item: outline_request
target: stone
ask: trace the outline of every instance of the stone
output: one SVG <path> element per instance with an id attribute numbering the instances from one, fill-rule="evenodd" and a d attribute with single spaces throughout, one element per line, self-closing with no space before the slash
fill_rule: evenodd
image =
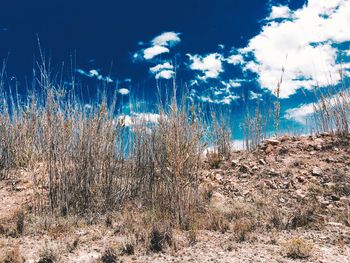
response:
<path id="1" fill-rule="evenodd" d="M 263 142 L 266 143 L 264 144 L 276 146 L 280 144 L 280 141 L 275 139 L 267 139 Z"/>
<path id="2" fill-rule="evenodd" d="M 264 159 L 260 159 L 259 162 L 261 165 L 266 165 L 266 161 Z"/>
<path id="3" fill-rule="evenodd" d="M 231 165 L 234 167 L 238 165 L 239 164 L 239 160 L 235 159 L 231 160 Z"/>
<path id="4" fill-rule="evenodd" d="M 331 197 L 332 201 L 336 201 L 335 202 L 340 200 L 340 197 L 336 195 L 331 195 Z"/>
<path id="5" fill-rule="evenodd" d="M 303 199 L 307 196 L 306 195 L 303 190 L 299 189 L 295 191 L 296 195 L 300 198 Z"/>
<path id="6" fill-rule="evenodd" d="M 323 172 L 322 171 L 319 167 L 314 167 L 312 171 L 312 175 L 315 176 L 322 176 Z"/>
<path id="7" fill-rule="evenodd" d="M 222 179 L 222 177 L 219 173 L 215 175 L 215 179 L 218 181 L 221 181 Z"/>
<path id="8" fill-rule="evenodd" d="M 281 138 L 281 142 L 284 142 L 289 140 L 291 138 L 287 135 L 285 135 Z"/>
<path id="9" fill-rule="evenodd" d="M 249 170 L 249 168 L 250 167 L 244 164 L 243 163 L 240 167 L 239 171 L 243 173 L 249 173 L 250 168 Z"/>
<path id="10" fill-rule="evenodd" d="M 272 145 L 269 144 L 269 146 L 268 144 L 265 150 L 265 153 L 267 154 L 271 154 L 269 153 L 273 152 L 274 149 Z"/>

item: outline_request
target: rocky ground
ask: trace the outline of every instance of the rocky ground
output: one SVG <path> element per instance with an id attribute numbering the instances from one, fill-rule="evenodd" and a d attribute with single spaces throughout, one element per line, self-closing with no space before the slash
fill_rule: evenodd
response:
<path id="1" fill-rule="evenodd" d="M 54 259 L 58 262 L 100 262 L 102 257 L 105 262 L 292 262 L 350 262 L 350 144 L 348 139 L 341 140 L 327 134 L 318 136 L 292 137 L 288 136 L 267 140 L 257 149 L 251 152 L 236 151 L 227 161 L 206 160 L 206 169 L 202 170 L 201 183 L 201 191 L 207 195 L 210 204 L 203 216 L 204 220 L 198 219 L 187 231 L 173 230 L 171 236 L 172 241 L 159 252 L 152 252 L 136 244 L 143 229 L 136 230 L 131 234 L 124 230 L 127 225 L 137 221 L 137 215 L 130 213 L 128 217 L 121 219 L 117 213 L 94 224 L 80 218 L 55 218 L 51 216 L 37 216 L 34 210 L 27 212 L 32 206 L 31 202 L 39 189 L 33 189 L 33 179 L 40 166 L 30 171 L 22 171 L 14 173 L 9 180 L 0 181 L 0 262 L 50 262 Z"/>

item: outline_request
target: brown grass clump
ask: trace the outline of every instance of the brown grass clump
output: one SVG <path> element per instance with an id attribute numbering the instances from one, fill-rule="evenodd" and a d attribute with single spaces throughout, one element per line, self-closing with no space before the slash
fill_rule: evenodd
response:
<path id="1" fill-rule="evenodd" d="M 3 263 L 24 263 L 25 261 L 23 257 L 22 257 L 20 253 L 19 245 L 17 242 L 12 248 L 7 250 L 3 255 L 0 255 L 0 262 Z"/>
<path id="2" fill-rule="evenodd" d="M 19 211 L 16 216 L 16 228 L 17 232 L 19 235 L 23 235 L 24 231 L 24 226 L 25 216 L 23 211 Z"/>
<path id="3" fill-rule="evenodd" d="M 101 263 L 115 263 L 119 262 L 117 255 L 117 254 L 114 248 L 107 248 L 101 257 L 100 260 Z"/>
<path id="4" fill-rule="evenodd" d="M 208 151 L 206 155 L 207 161 L 211 169 L 216 169 L 220 168 L 220 164 L 222 163 L 223 159 L 220 155 L 219 153 L 215 152 Z"/>
<path id="5" fill-rule="evenodd" d="M 40 252 L 39 257 L 39 259 L 37 263 L 53 263 L 58 262 L 60 258 L 57 246 L 54 246 L 51 244 L 46 243 L 45 245 Z"/>
<path id="6" fill-rule="evenodd" d="M 174 225 L 183 225 L 192 212 L 196 210 L 200 198 L 198 192 L 199 181 L 198 177 L 201 165 L 200 154 L 203 149 L 204 141 L 203 122 L 198 109 L 185 101 L 179 103 L 173 97 L 170 108 L 160 105 L 157 121 L 151 123 L 145 118 L 140 118 L 126 125 L 124 117 L 115 114 L 116 101 L 108 99 L 105 94 L 94 106 L 86 107 L 76 99 L 75 95 L 68 92 L 58 83 L 52 79 L 52 74 L 47 70 L 48 66 L 44 63 L 39 68 L 38 82 L 42 89 L 40 95 L 34 93 L 26 101 L 14 103 L 11 99 L 0 105 L 0 179 L 9 178 L 9 170 L 24 167 L 32 167 L 41 162 L 45 176 L 42 180 L 35 180 L 35 203 L 39 204 L 41 212 L 51 212 L 64 217 L 68 215 L 78 215 L 89 219 L 91 223 L 101 215 L 114 211 L 131 199 L 140 201 L 144 207 L 167 214 L 171 217 Z M 24 231 L 19 223 L 19 232 Z"/>
<path id="7" fill-rule="evenodd" d="M 243 242 L 248 240 L 255 227 L 253 222 L 248 219 L 241 219 L 234 222 L 233 226 L 233 230 L 237 241 L 239 242 Z"/>
<path id="8" fill-rule="evenodd" d="M 160 252 L 164 250 L 167 246 L 170 247 L 173 245 L 173 235 L 172 230 L 169 226 L 169 225 L 162 223 L 158 223 L 153 226 L 153 227 L 150 234 L 149 241 L 149 249 L 153 252 Z"/>
<path id="9" fill-rule="evenodd" d="M 284 251 L 287 257 L 294 259 L 304 259 L 308 258 L 312 255 L 313 247 L 310 243 L 307 242 L 300 238 L 293 238 L 289 240 L 283 245 L 284 247 Z"/>

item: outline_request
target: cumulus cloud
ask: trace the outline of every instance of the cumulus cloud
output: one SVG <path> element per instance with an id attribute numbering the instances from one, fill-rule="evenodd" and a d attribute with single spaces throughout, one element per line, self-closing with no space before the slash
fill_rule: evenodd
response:
<path id="1" fill-rule="evenodd" d="M 157 56 L 164 53 L 168 53 L 171 51 L 166 47 L 158 45 L 157 45 L 144 49 L 143 54 L 144 59 L 148 60 L 152 59 Z"/>
<path id="2" fill-rule="evenodd" d="M 155 78 L 158 79 L 170 79 L 174 77 L 175 73 L 174 71 L 170 70 L 165 70 L 161 71 L 155 75 Z"/>
<path id="3" fill-rule="evenodd" d="M 223 59 L 224 59 L 222 55 L 218 53 L 214 53 L 204 56 L 187 54 L 191 62 L 190 67 L 193 70 L 199 71 L 201 74 L 197 77 L 200 79 L 205 81 L 210 78 L 217 78 L 222 71 L 223 73 L 223 67 L 222 63 Z"/>
<path id="4" fill-rule="evenodd" d="M 141 42 L 139 42 L 139 45 L 144 46 L 144 47 L 133 55 L 133 60 L 135 61 L 146 60 L 151 60 L 160 55 L 165 53 L 169 53 L 171 48 L 181 42 L 180 35 L 180 33 L 172 32 L 165 32 L 160 35 L 156 37 L 151 41 L 147 43 Z"/>
<path id="5" fill-rule="evenodd" d="M 232 55 L 230 56 L 226 59 L 227 63 L 235 65 L 242 64 L 244 61 L 244 59 L 242 55 L 240 54 L 235 54 L 237 55 Z"/>
<path id="6" fill-rule="evenodd" d="M 271 14 L 270 15 L 268 19 L 273 20 L 273 19 L 284 18 L 290 18 L 292 14 L 292 13 L 288 6 L 272 6 Z"/>
<path id="7" fill-rule="evenodd" d="M 311 89 L 315 86 L 326 86 L 330 84 L 335 84 L 340 81 L 340 77 L 337 71 L 339 68 L 337 62 L 337 56 L 339 51 L 334 44 L 341 44 L 350 41 L 350 1 L 344 0 L 329 0 L 325 1 L 315 0 L 310 0 L 303 7 L 295 11 L 290 11 L 290 19 L 279 21 L 276 20 L 268 22 L 262 29 L 260 34 L 251 39 L 247 47 L 240 50 L 241 54 L 246 55 L 252 54 L 255 59 L 246 61 L 243 66 L 245 70 L 251 71 L 257 74 L 257 79 L 262 88 L 266 88 L 273 92 L 276 90 L 277 83 L 282 74 L 282 67 L 285 67 L 283 82 L 280 88 L 280 97 L 286 98 L 295 93 L 298 89 L 302 88 Z M 281 6 L 277 7 L 273 7 L 270 17 L 285 17 L 289 12 L 286 7 Z"/>
<path id="8" fill-rule="evenodd" d="M 118 89 L 118 93 L 120 93 L 122 95 L 128 95 L 130 92 L 130 90 L 125 88 L 120 88 L 122 89 Z"/>
<path id="9" fill-rule="evenodd" d="M 150 72 L 154 74 L 159 72 L 163 70 L 172 70 L 174 69 L 173 65 L 172 65 L 168 62 L 165 63 L 156 65 L 156 66 L 150 68 Z"/>
<path id="10" fill-rule="evenodd" d="M 174 66 L 169 63 L 170 62 L 164 62 L 166 63 L 156 65 L 156 66 L 150 68 L 150 72 L 154 75 L 156 79 L 169 79 L 173 78 L 175 74 L 174 70 Z"/>
<path id="11" fill-rule="evenodd" d="M 165 32 L 160 35 L 156 37 L 152 40 L 152 44 L 155 46 L 165 46 L 172 47 L 178 44 L 181 40 L 179 36 L 180 35 L 179 33 L 171 32 Z"/>

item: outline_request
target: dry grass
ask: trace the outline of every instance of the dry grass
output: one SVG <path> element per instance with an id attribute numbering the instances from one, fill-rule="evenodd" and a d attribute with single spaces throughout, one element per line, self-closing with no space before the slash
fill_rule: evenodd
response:
<path id="1" fill-rule="evenodd" d="M 0 262 L 5 263 L 24 263 L 25 261 L 23 257 L 20 253 L 19 245 L 17 242 L 13 247 L 8 249 L 4 254 L 0 254 Z"/>
<path id="2" fill-rule="evenodd" d="M 313 246 L 309 243 L 300 238 L 293 238 L 283 243 L 284 253 L 285 253 L 287 257 L 294 259 L 305 259 L 311 257 L 313 249 Z"/>
<path id="3" fill-rule="evenodd" d="M 91 220 L 118 208 L 131 199 L 142 201 L 143 205 L 154 211 L 161 211 L 171 217 L 174 224 L 182 225 L 190 214 L 196 210 L 199 203 L 198 186 L 198 176 L 201 165 L 200 154 L 203 150 L 203 143 L 204 134 L 198 109 L 184 102 L 181 107 L 174 98 L 170 108 L 159 107 L 159 121 L 154 124 L 148 123 L 146 119 L 139 121 L 129 128 L 115 113 L 115 101 L 109 102 L 105 95 L 100 102 L 91 108 L 87 108 L 76 100 L 74 95 L 64 91 L 59 84 L 53 81 L 44 64 L 39 69 L 38 83 L 42 89 L 42 94 L 34 94 L 26 101 L 20 102 L 13 99 L 6 100 L 0 107 L 0 179 L 9 178 L 11 169 L 17 169 L 24 167 L 30 169 L 39 163 L 43 166 L 43 174 L 47 177 L 35 179 L 36 187 L 36 211 L 45 210 L 63 216 L 71 214 L 79 215 Z M 23 227 L 19 218 L 18 230 L 22 233 Z"/>

